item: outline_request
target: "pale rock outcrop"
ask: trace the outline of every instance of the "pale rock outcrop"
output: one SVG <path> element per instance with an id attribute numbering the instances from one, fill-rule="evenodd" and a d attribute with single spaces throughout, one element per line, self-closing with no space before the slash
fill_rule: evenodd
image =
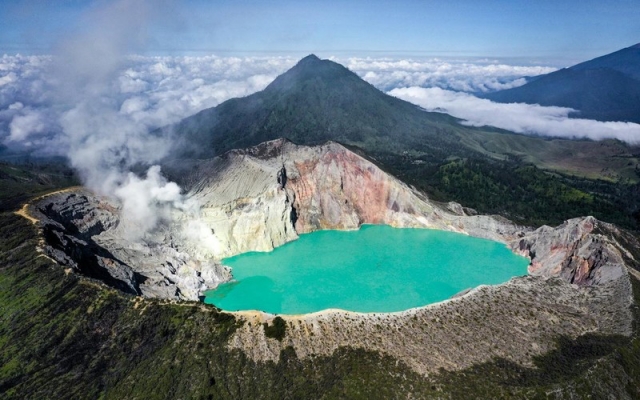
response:
<path id="1" fill-rule="evenodd" d="M 619 249 L 619 244 L 603 235 L 594 232 L 599 225 L 610 231 L 613 227 L 592 217 L 570 219 L 559 227 L 555 228 L 544 226 L 510 245 L 513 250 L 532 259 L 528 272 L 533 275 L 550 276 L 559 276 L 568 282 L 580 285 L 591 285 L 606 282 L 617 279 L 625 274 L 625 263 Z"/>
<path id="2" fill-rule="evenodd" d="M 391 226 L 441 229 L 465 233 L 504 242 L 523 235 L 527 228 L 519 227 L 502 217 L 467 215 L 459 204 L 454 213 L 430 201 L 426 196 L 385 172 L 368 160 L 333 142 L 318 146 L 299 146 L 282 139 L 264 143 L 249 149 L 231 151 L 221 157 L 201 163 L 188 179 L 189 195 L 201 204 L 201 217 L 224 245 L 216 256 L 220 258 L 248 251 L 267 251 L 296 238 L 300 234 L 322 229 L 356 229 L 363 224 L 386 224 Z"/>
<path id="3" fill-rule="evenodd" d="M 274 163 L 265 163 L 249 155 L 238 152 L 230 152 L 223 156 L 203 163 L 194 175 L 202 178 L 197 180 L 188 195 L 201 205 L 200 218 L 212 231 L 221 244 L 215 255 L 217 259 L 249 251 L 268 251 L 298 237 L 291 218 L 292 210 L 288 194 L 276 180 L 281 167 Z"/>

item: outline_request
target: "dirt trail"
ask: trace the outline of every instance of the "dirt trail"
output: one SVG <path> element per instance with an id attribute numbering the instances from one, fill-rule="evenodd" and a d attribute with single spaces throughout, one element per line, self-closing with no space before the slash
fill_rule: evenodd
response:
<path id="1" fill-rule="evenodd" d="M 32 222 L 34 224 L 38 224 L 39 220 L 30 215 L 28 208 L 32 203 L 36 201 L 52 195 L 73 191 L 84 188 L 81 186 L 73 186 L 70 187 L 54 191 L 41 195 L 31 199 L 23 205 L 21 209 L 14 212 L 15 214 L 25 218 Z"/>

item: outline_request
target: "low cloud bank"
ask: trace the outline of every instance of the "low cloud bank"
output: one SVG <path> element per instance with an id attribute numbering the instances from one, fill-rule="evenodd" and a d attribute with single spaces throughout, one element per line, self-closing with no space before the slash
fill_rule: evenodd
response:
<path id="1" fill-rule="evenodd" d="M 67 147 L 60 119 L 60 111 L 78 100 L 80 96 L 86 97 L 86 82 L 93 82 L 93 94 L 101 98 L 101 104 L 109 104 L 110 118 L 126 120 L 128 125 L 137 124 L 136 130 L 152 129 L 174 123 L 203 109 L 215 106 L 230 98 L 245 96 L 263 89 L 278 75 L 295 64 L 296 59 L 285 57 L 222 57 L 214 56 L 192 57 L 149 57 L 120 55 L 117 63 L 108 62 L 112 69 L 101 76 L 85 76 L 81 79 L 73 79 L 68 72 L 62 79 L 59 73 L 54 73 L 55 59 L 59 59 L 58 65 L 69 60 L 68 71 L 77 71 L 86 67 L 85 62 L 69 62 L 86 56 L 69 56 L 58 54 L 52 56 L 37 56 L 5 55 L 0 58 L 0 142 L 10 146 L 37 150 L 41 153 L 58 154 Z M 69 80 L 73 84 L 63 91 L 60 84 L 68 84 Z M 80 92 L 75 94 L 70 93 L 69 87 Z M 97 88 L 95 82 L 100 82 L 101 87 Z M 65 98 L 61 107 L 62 94 Z"/>
<path id="2" fill-rule="evenodd" d="M 384 91 L 405 87 L 439 87 L 443 89 L 468 92 L 489 92 L 517 87 L 527 83 L 524 77 L 545 74 L 555 71 L 554 67 L 534 65 L 530 66 L 512 65 L 496 60 L 479 59 L 475 60 L 445 60 L 437 58 L 424 59 L 350 58 L 342 62 L 350 69 L 375 86 Z"/>
<path id="3" fill-rule="evenodd" d="M 444 112 L 464 120 L 464 124 L 472 126 L 492 126 L 520 133 L 565 138 L 586 138 L 595 140 L 610 139 L 617 139 L 633 144 L 640 144 L 640 124 L 621 122 L 602 122 L 584 119 L 571 118 L 567 117 L 573 109 L 560 107 L 549 107 L 520 103 L 507 104 L 495 103 L 485 99 L 480 99 L 470 94 L 434 88 L 409 87 L 393 89 L 387 93 L 418 105 L 428 111 Z"/>
<path id="4" fill-rule="evenodd" d="M 149 130 L 176 122 L 203 109 L 215 106 L 230 98 L 245 96 L 263 89 L 277 76 L 299 61 L 292 57 L 238 57 L 204 56 L 164 57 L 130 56 L 130 48 L 120 45 L 106 53 L 114 55 L 105 65 L 92 93 L 83 93 L 87 78 L 91 83 L 91 64 L 83 60 L 88 57 L 104 58 L 104 55 L 90 55 L 84 50 L 78 55 L 29 56 L 7 55 L 0 57 L 0 142 L 7 146 L 37 150 L 41 154 L 68 154 L 71 142 L 79 140 L 90 146 L 76 149 L 75 159 L 84 159 L 88 162 L 116 163 L 126 151 L 131 162 L 155 162 L 161 158 L 148 155 L 163 156 L 172 142 L 145 135 Z M 476 126 L 489 125 L 521 133 L 563 137 L 585 137 L 593 139 L 615 138 L 637 144 L 639 135 L 637 124 L 568 119 L 569 109 L 520 104 L 497 104 L 462 92 L 488 92 L 517 86 L 525 83 L 525 77 L 552 72 L 556 68 L 536 65 L 511 65 L 495 60 L 463 60 L 368 58 L 332 58 L 346 66 L 373 85 L 393 95 L 413 102 L 429 110 L 443 110 Z M 52 73 L 56 58 L 67 61 L 67 70 L 80 74 L 85 80 L 69 86 L 83 95 L 69 96 L 69 89 L 61 102 L 61 84 L 67 84 L 69 74 Z M 75 132 L 100 132 L 87 138 L 76 136 Z M 105 43 L 120 43 L 117 35 L 110 34 Z M 93 147 L 101 147 L 101 159 L 94 157 Z M 124 33 L 137 28 L 125 24 L 120 24 Z M 139 7 L 126 1 L 119 1 L 126 7 Z M 89 94 L 94 97 L 90 101 L 78 101 Z M 114 150 L 115 142 L 127 150 Z M 69 48 L 86 48 L 75 44 Z"/>

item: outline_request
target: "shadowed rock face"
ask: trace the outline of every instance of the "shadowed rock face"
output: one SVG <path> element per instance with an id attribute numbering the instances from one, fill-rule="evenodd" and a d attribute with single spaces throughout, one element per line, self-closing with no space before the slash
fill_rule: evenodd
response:
<path id="1" fill-rule="evenodd" d="M 197 300 L 200 292 L 208 287 L 215 287 L 220 281 L 230 279 L 229 271 L 211 259 L 194 252 L 189 252 L 188 244 L 180 241 L 181 237 L 172 235 L 172 225 L 160 226 L 158 230 L 136 241 L 130 241 L 123 223 L 120 219 L 120 208 L 110 200 L 81 189 L 71 193 L 59 193 L 42 199 L 32 207 L 31 213 L 39 219 L 45 242 L 42 251 L 62 265 L 128 293 L 159 298 Z"/>
<path id="2" fill-rule="evenodd" d="M 117 219 L 114 214 L 107 209 L 102 210 L 94 205 L 90 198 L 85 195 L 73 193 L 62 195 L 55 195 L 56 201 L 50 201 L 37 209 L 44 216 L 47 222 L 43 227 L 43 236 L 47 243 L 48 254 L 62 265 L 71 267 L 90 277 L 101 280 L 109 285 L 131 294 L 141 294 L 139 287 L 139 277 L 133 269 L 119 260 L 106 249 L 95 242 L 93 237 L 117 225 Z"/>

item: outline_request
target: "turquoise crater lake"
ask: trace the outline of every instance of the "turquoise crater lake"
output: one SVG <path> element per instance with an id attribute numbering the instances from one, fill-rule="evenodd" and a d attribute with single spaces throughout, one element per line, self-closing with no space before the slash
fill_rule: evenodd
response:
<path id="1" fill-rule="evenodd" d="M 426 229 L 401 229 L 378 225 L 366 225 L 355 231 L 320 231 L 301 235 L 299 239 L 277 248 L 271 252 L 253 252 L 241 254 L 222 261 L 232 268 L 233 280 L 205 293 L 205 302 L 227 311 L 256 310 L 280 314 L 304 314 L 332 308 L 361 312 L 394 312 L 442 301 L 464 290 L 483 284 L 499 284 L 507 281 L 512 277 L 526 274 L 529 260 L 510 251 L 504 244 L 450 232 Z"/>

